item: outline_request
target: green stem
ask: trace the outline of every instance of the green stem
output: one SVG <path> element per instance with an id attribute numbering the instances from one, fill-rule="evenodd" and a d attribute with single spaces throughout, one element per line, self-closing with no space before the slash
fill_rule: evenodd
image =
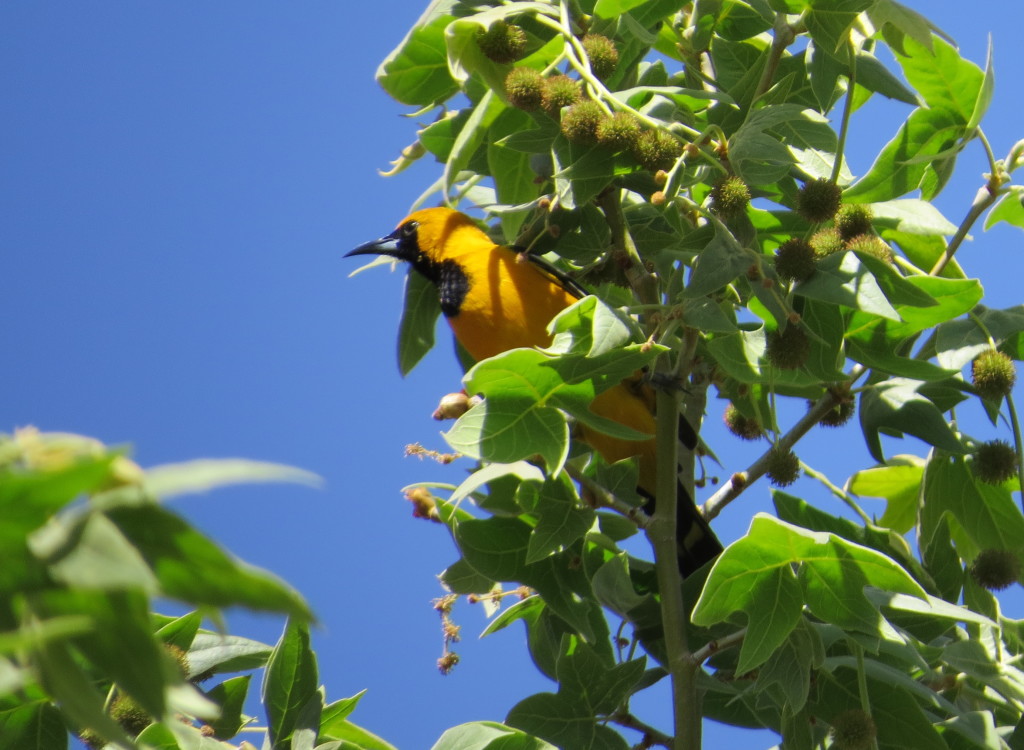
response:
<path id="1" fill-rule="evenodd" d="M 1000 194 L 998 175 L 993 174 L 985 186 L 979 189 L 966 216 L 949 242 L 946 249 L 929 272 L 930 276 L 938 276 L 952 259 L 973 225 L 988 208 L 995 203 Z"/>
<path id="2" fill-rule="evenodd" d="M 853 647 L 856 655 L 858 667 L 857 671 L 858 689 L 861 707 L 866 714 L 871 715 L 871 709 L 870 698 L 868 693 L 865 664 L 863 647 L 858 644 L 854 643 Z M 876 736 L 872 736 L 871 741 L 871 750 L 879 750 Z"/>
<path id="3" fill-rule="evenodd" d="M 1024 509 L 1024 464 L 1022 462 L 1022 437 L 1020 423 L 1016 410 L 1012 394 L 1006 395 L 1006 401 L 1013 433 L 1015 449 L 1017 454 L 1017 473 L 1020 486 L 1022 511 Z"/>
<path id="4" fill-rule="evenodd" d="M 835 159 L 830 179 L 833 183 L 837 183 L 841 170 L 844 157 L 845 147 L 852 110 L 852 106 L 856 83 L 856 54 L 851 43 L 849 52 L 850 58 L 850 72 L 837 148 Z"/>
<path id="5" fill-rule="evenodd" d="M 654 549 L 656 571 L 661 600 L 661 611 L 666 651 L 666 666 L 672 683 L 674 727 L 674 750 L 701 750 L 701 715 L 697 687 L 698 664 L 694 663 L 689 652 L 686 634 L 687 617 L 678 562 L 676 531 L 678 487 L 677 477 L 679 393 L 674 389 L 658 389 L 657 394 L 657 466 L 656 505 L 648 535 Z"/>
<path id="6" fill-rule="evenodd" d="M 872 525 L 873 521 L 869 515 L 856 503 L 850 495 L 831 482 L 826 475 L 801 462 L 800 465 L 803 472 L 807 475 L 819 481 L 861 518 L 865 525 Z"/>

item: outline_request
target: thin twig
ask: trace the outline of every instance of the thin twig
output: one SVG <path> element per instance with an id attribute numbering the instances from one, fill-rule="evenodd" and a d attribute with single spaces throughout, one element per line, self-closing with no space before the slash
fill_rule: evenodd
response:
<path id="1" fill-rule="evenodd" d="M 691 654 L 691 658 L 697 665 L 701 664 L 715 654 L 726 649 L 741 644 L 747 634 L 748 628 L 743 628 L 731 634 L 711 641 L 701 648 Z"/>
<path id="2" fill-rule="evenodd" d="M 673 741 L 672 737 L 667 735 L 642 721 L 627 711 L 620 711 L 610 716 L 609 720 L 621 726 L 641 732 L 644 736 L 646 742 L 646 746 L 660 746 L 671 750 Z"/>

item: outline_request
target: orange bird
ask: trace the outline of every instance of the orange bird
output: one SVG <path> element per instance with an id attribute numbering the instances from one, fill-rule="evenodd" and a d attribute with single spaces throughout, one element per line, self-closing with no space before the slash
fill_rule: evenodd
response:
<path id="1" fill-rule="evenodd" d="M 418 210 L 402 221 L 394 232 L 357 248 L 346 255 L 384 255 L 405 261 L 437 287 L 442 311 L 460 344 L 477 362 L 515 348 L 548 347 L 553 340 L 546 327 L 555 316 L 587 293 L 568 277 L 533 256 L 525 255 L 531 262 L 522 262 L 522 254 L 508 247 L 495 244 L 468 216 L 445 207 Z M 655 434 L 654 393 L 637 378 L 630 378 L 598 395 L 589 407 L 593 413 L 647 434 Z M 680 571 L 686 576 L 716 556 L 723 548 L 680 482 L 677 534 Z M 656 470 L 656 440 L 634 441 L 611 437 L 580 424 L 581 438 L 610 463 L 635 456 L 639 459 L 638 492 L 648 500 L 645 510 L 653 510 Z M 696 440 L 688 424 L 681 420 L 681 437 L 692 450 Z"/>

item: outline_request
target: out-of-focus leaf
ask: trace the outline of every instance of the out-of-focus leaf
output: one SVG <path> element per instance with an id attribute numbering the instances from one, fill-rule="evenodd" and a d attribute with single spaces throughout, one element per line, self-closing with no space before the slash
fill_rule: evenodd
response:
<path id="1" fill-rule="evenodd" d="M 298 618 L 310 619 L 312 614 L 301 596 L 288 586 L 271 575 L 234 559 L 213 542 L 176 515 L 155 504 L 112 509 L 107 514 L 125 536 L 140 552 L 156 575 L 164 595 L 190 602 L 218 607 L 243 606 L 259 610 L 284 612 Z"/>
<path id="2" fill-rule="evenodd" d="M 147 469 L 145 484 L 150 493 L 162 498 L 207 491 L 224 486 L 246 483 L 283 482 L 304 484 L 316 487 L 322 486 L 322 479 L 312 472 L 281 464 L 243 459 L 201 459 L 193 461 L 157 466 Z"/>

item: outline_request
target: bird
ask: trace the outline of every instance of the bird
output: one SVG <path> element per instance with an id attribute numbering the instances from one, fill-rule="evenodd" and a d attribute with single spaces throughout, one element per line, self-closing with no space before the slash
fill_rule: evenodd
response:
<path id="1" fill-rule="evenodd" d="M 392 233 L 359 246 L 344 256 L 381 255 L 408 262 L 414 271 L 423 275 L 438 291 L 440 307 L 458 343 L 478 362 L 516 348 L 545 348 L 553 342 L 547 326 L 556 315 L 588 294 L 580 284 L 541 258 L 494 242 L 467 214 L 445 207 L 419 209 L 403 219 Z M 590 406 L 591 412 L 653 437 L 649 440 L 623 440 L 579 424 L 579 437 L 610 463 L 633 457 L 638 457 L 638 492 L 645 500 L 645 510 L 653 513 L 656 479 L 655 392 L 642 376 L 636 374 L 597 395 Z M 678 487 L 677 540 L 679 570 L 686 577 L 716 557 L 724 549 L 681 482 Z M 681 437 L 691 450 L 697 443 L 691 427 L 681 418 Z"/>

